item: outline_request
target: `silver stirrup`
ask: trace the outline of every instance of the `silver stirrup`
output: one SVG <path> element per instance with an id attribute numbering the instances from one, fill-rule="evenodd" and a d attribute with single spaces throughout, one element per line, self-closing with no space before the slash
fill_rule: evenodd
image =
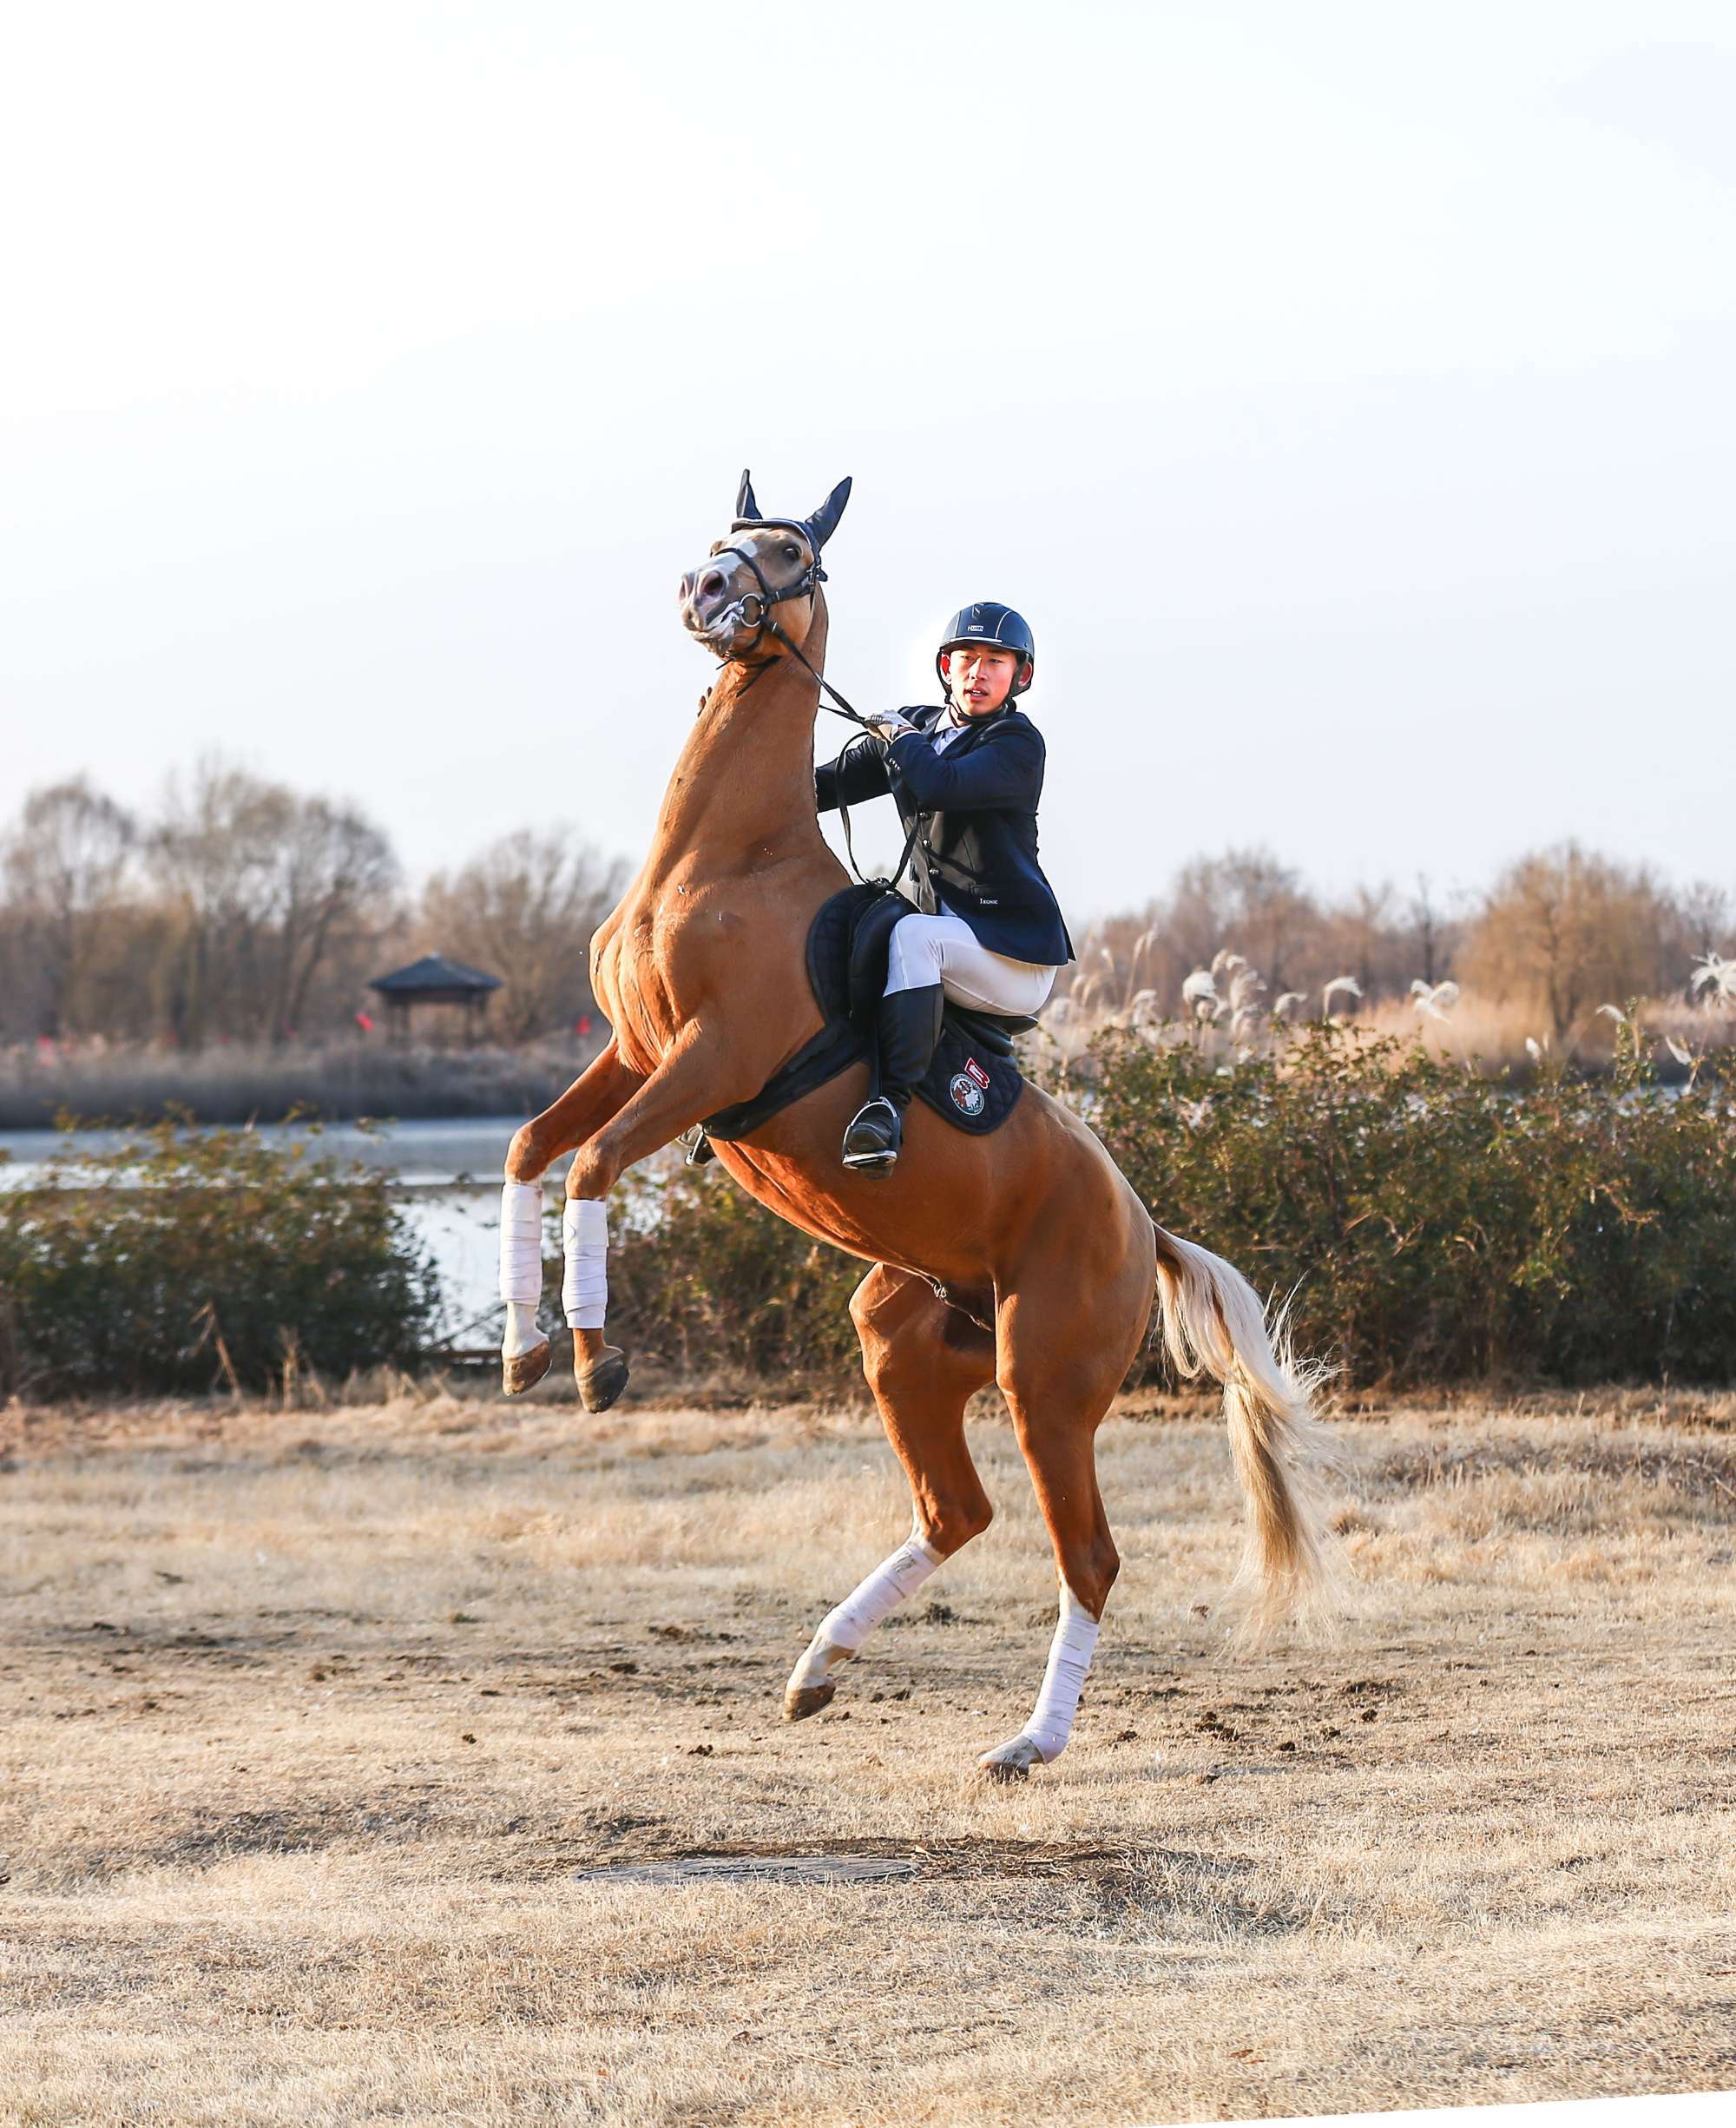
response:
<path id="1" fill-rule="evenodd" d="M 841 1163 L 852 1169 L 876 1169 L 894 1165 L 898 1156 L 896 1147 L 888 1147 L 860 1153 L 844 1152 Z M 900 1120 L 896 1104 L 884 1096 L 877 1096 L 863 1104 L 846 1128 L 846 1132 L 868 1110 L 879 1108 L 889 1111 L 897 1130 Z"/>

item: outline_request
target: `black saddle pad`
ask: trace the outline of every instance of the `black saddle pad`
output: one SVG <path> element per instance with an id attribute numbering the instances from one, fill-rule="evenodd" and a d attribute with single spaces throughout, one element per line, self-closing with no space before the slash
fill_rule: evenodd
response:
<path id="1" fill-rule="evenodd" d="M 808 948 L 809 975 L 818 1003 L 829 1018 L 846 1015 L 854 1019 L 866 1044 L 871 1038 L 874 1008 L 884 991 L 890 931 L 903 916 L 918 912 L 904 896 L 872 884 L 845 888 L 824 904 L 811 930 Z M 1010 1036 L 1030 1022 L 957 1013 L 949 1000 L 933 1064 L 916 1092 L 924 1102 L 958 1129 L 980 1136 L 994 1131 L 1010 1114 L 1023 1090 L 1023 1077 L 1010 1052 Z"/>
<path id="2" fill-rule="evenodd" d="M 1013 1057 L 990 1050 L 950 1017 L 944 1021 L 933 1063 L 926 1077 L 915 1090 L 919 1097 L 956 1127 L 978 1136 L 992 1132 L 1004 1122 L 1018 1101 L 1023 1088 L 1023 1077 Z"/>
<path id="3" fill-rule="evenodd" d="M 893 890 L 871 884 L 847 886 L 824 903 L 810 930 L 806 956 L 811 986 L 827 1024 L 753 1098 L 707 1119 L 707 1135 L 722 1140 L 743 1137 L 779 1111 L 871 1053 L 876 1005 L 884 992 L 890 930 L 915 907 Z M 994 1131 L 1010 1114 L 1023 1091 L 1023 1079 L 1011 1053 L 1011 1035 L 1033 1022 L 955 1012 L 949 1002 L 933 1064 L 916 1095 L 955 1127 L 978 1136 Z"/>

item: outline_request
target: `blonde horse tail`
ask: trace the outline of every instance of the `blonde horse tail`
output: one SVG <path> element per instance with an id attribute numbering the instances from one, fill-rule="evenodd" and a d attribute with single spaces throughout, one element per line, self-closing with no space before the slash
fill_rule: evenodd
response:
<path id="1" fill-rule="evenodd" d="M 1222 1385 L 1232 1454 L 1248 1509 L 1248 1532 L 1231 1601 L 1243 1614 L 1243 1637 L 1256 1638 L 1286 1617 L 1318 1615 L 1326 1607 L 1332 1583 L 1312 1478 L 1331 1454 L 1329 1440 L 1314 1411 L 1316 1392 L 1330 1370 L 1318 1363 L 1297 1362 L 1291 1351 L 1286 1308 L 1276 1308 L 1270 1321 L 1251 1285 L 1233 1267 L 1207 1249 L 1156 1228 L 1158 1293 L 1163 1342 L 1173 1365 L 1185 1380 L 1206 1372 Z"/>

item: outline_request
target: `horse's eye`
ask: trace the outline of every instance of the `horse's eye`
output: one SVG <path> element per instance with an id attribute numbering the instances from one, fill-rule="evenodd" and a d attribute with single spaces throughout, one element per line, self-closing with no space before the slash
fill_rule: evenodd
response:
<path id="1" fill-rule="evenodd" d="M 800 559 L 800 550 L 794 543 L 786 544 L 783 550 L 786 558 L 792 562 Z"/>

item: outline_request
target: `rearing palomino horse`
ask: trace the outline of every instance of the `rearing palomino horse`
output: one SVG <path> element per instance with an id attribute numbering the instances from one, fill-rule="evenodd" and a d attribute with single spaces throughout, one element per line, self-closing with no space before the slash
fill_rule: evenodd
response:
<path id="1" fill-rule="evenodd" d="M 1232 1449 L 1250 1514 L 1246 1572 L 1271 1616 L 1309 1593 L 1319 1573 L 1319 1545 L 1299 1476 L 1312 1426 L 1307 1380 L 1274 1346 L 1256 1295 L 1237 1271 L 1203 1248 L 1159 1229 L 1091 1130 L 1034 1085 L 993 1136 L 967 1136 L 913 1104 L 904 1154 L 889 1176 L 853 1174 L 838 1155 L 844 1124 L 865 1097 L 858 1064 L 716 1153 L 737 1183 L 785 1219 L 872 1265 L 851 1301 L 868 1381 L 914 1496 L 911 1537 L 823 1621 L 788 1682 L 784 1712 L 797 1720 L 830 1703 L 837 1671 L 891 1609 L 989 1525 L 992 1513 L 964 1438 L 966 1401 L 991 1381 L 1003 1393 L 1054 1548 L 1061 1615 L 1034 1713 L 1021 1732 L 978 1762 L 993 1778 L 1019 1779 L 1066 1744 L 1119 1560 L 1097 1485 L 1093 1439 L 1160 1305 L 1167 1351 L 1186 1376 L 1205 1368 L 1222 1384 Z M 549 1343 L 539 1330 L 541 1176 L 568 1150 L 565 1296 L 584 1405 L 607 1409 L 628 1379 L 624 1356 L 604 1341 L 606 1196 L 624 1170 L 719 1110 L 752 1097 L 822 1026 L 804 959 L 815 912 L 848 881 L 816 820 L 812 734 L 828 627 L 819 553 L 848 498 L 845 481 L 810 519 L 762 518 L 745 475 L 733 532 L 681 581 L 681 617 L 690 635 L 725 661 L 675 765 L 645 865 L 591 944 L 592 988 L 614 1031 L 608 1047 L 562 1097 L 514 1136 L 507 1161 L 502 1227 L 505 1388 L 516 1393 L 547 1372 Z"/>

